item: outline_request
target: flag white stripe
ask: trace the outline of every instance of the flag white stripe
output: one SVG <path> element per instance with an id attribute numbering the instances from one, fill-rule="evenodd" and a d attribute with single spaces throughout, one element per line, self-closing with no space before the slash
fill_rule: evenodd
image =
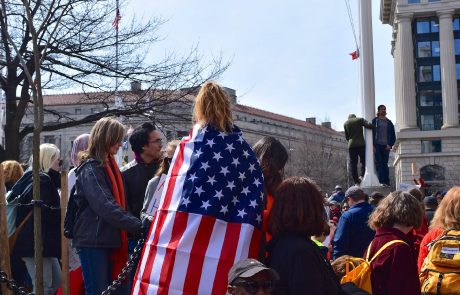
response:
<path id="1" fill-rule="evenodd" d="M 149 290 L 148 294 L 156 294 L 149 291 L 152 285 L 158 286 L 162 268 L 167 248 L 171 239 L 171 236 L 174 224 L 173 220 L 175 219 L 176 212 L 169 212 L 166 216 L 165 221 L 158 240 L 156 254 L 154 262 L 150 276 L 150 283 Z"/>
<path id="2" fill-rule="evenodd" d="M 181 249 L 178 252 L 177 250 L 174 267 L 171 279 L 171 281 L 178 285 L 172 287 L 182 290 L 186 279 L 186 275 L 190 258 L 190 253 L 203 215 L 189 213 L 186 230 L 183 235 L 178 245 L 177 249 Z"/>
<path id="3" fill-rule="evenodd" d="M 199 285 L 198 294 L 212 294 L 213 284 L 223 245 L 226 233 L 227 223 L 221 220 L 216 220 L 211 236 L 210 241 L 208 245 L 202 270 L 202 274 Z"/>
<path id="4" fill-rule="evenodd" d="M 235 259 L 235 263 L 239 261 L 248 257 L 249 250 L 252 237 L 254 231 L 254 227 L 251 225 L 245 223 L 241 225 L 241 229 L 236 252 Z"/>
<path id="5" fill-rule="evenodd" d="M 176 211 L 181 204 L 183 188 L 186 180 L 186 175 L 190 165 L 193 152 L 194 143 L 192 142 L 185 143 L 183 158 L 184 157 L 183 163 L 180 169 L 176 178 L 176 182 L 174 190 L 172 196 L 170 205 L 168 210 Z"/>

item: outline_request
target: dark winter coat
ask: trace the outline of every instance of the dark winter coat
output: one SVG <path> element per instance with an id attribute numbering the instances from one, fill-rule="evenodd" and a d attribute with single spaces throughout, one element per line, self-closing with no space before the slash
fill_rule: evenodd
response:
<path id="1" fill-rule="evenodd" d="M 309 237 L 305 237 L 295 234 L 284 234 L 273 238 L 267 245 L 268 257 L 268 266 L 276 270 L 280 276 L 280 280 L 274 293 L 273 294 L 287 295 L 294 294 L 307 294 L 312 295 L 319 294 L 323 295 L 334 294 L 339 294 L 340 290 L 340 286 L 332 268 L 323 255 L 320 250 Z"/>
<path id="2" fill-rule="evenodd" d="M 396 140 L 395 128 L 391 120 L 387 119 L 387 141 L 388 145 L 393 146 Z M 376 117 L 372 120 L 372 124 L 376 127 L 373 130 L 373 135 L 374 145 L 377 141 L 378 135 L 378 117 Z"/>
<path id="3" fill-rule="evenodd" d="M 121 241 L 120 230 L 123 229 L 134 234 L 138 232 L 141 226 L 140 220 L 119 206 L 114 199 L 110 180 L 104 168 L 98 160 L 90 159 L 76 169 L 77 178 L 76 181 L 76 198 L 81 206 L 82 202 L 86 204 L 80 213 L 75 223 L 73 233 L 74 237 L 72 242 L 74 247 L 90 247 L 111 248 L 120 247 Z"/>
<path id="4" fill-rule="evenodd" d="M 121 173 L 123 178 L 125 189 L 125 197 L 126 201 L 127 209 L 131 214 L 140 219 L 140 213 L 142 209 L 147 185 L 150 179 L 152 179 L 155 173 L 158 168 L 158 163 L 155 162 L 150 164 L 140 163 L 134 160 L 121 168 Z"/>
<path id="5" fill-rule="evenodd" d="M 374 237 L 375 233 L 372 229 L 369 228 L 368 223 L 369 215 L 373 212 L 374 208 L 368 202 L 362 202 L 354 205 L 347 211 L 343 213 L 339 221 L 335 232 L 333 244 L 334 247 L 333 252 L 333 260 L 343 255 L 348 255 L 356 257 L 361 257 Z"/>
<path id="6" fill-rule="evenodd" d="M 371 265 L 372 272 L 371 274 L 372 290 L 374 295 L 407 295 L 405 294 L 415 295 L 420 294 L 421 290 L 418 276 L 417 265 L 417 256 L 413 245 L 415 238 L 400 231 L 394 228 L 379 228 L 371 245 L 369 258 L 371 257 L 385 244 L 393 240 L 403 240 L 408 244 L 397 243 L 390 246 L 377 256 Z"/>
<path id="7" fill-rule="evenodd" d="M 47 173 L 40 172 L 40 197 L 45 205 L 57 208 L 58 209 L 50 209 L 45 207 L 41 209 L 43 250 L 43 257 L 60 257 L 61 253 L 61 239 L 60 224 L 61 224 L 60 197 L 58 191 L 60 184 L 60 174 L 53 170 Z M 34 257 L 34 219 L 33 213 L 19 234 L 13 251 L 15 256 L 20 257 Z M 17 212 L 16 227 L 22 222 L 29 212 L 33 210 L 33 206 L 19 206 Z M 25 177 L 33 172 L 29 170 L 22 176 Z M 30 203 L 30 199 L 25 203 Z"/>

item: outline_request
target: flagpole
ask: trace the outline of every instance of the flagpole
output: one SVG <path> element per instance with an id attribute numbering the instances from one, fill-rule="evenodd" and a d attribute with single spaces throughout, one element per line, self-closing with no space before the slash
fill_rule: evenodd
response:
<path id="1" fill-rule="evenodd" d="M 371 0 L 359 0 L 360 32 L 360 41 L 361 45 L 359 54 L 361 63 L 361 97 L 364 116 L 366 120 L 371 121 L 375 116 L 375 92 L 374 69 L 373 43 L 372 28 L 372 15 Z M 365 151 L 366 165 L 366 169 L 364 177 L 361 183 L 361 187 L 366 188 L 376 187 L 379 186 L 379 181 L 375 173 L 372 130 L 365 128 L 365 141 L 366 147 Z"/>
<path id="2" fill-rule="evenodd" d="M 122 99 L 119 95 L 118 91 L 119 85 L 118 75 L 119 67 L 119 24 L 121 16 L 120 15 L 119 4 L 119 0 L 116 0 L 116 13 L 114 22 L 115 24 L 116 37 L 115 48 L 115 55 L 116 53 L 115 60 L 116 62 L 115 67 L 116 71 L 115 82 L 115 108 L 119 109 L 123 107 L 123 103 Z M 123 156 L 123 152 L 122 148 L 120 148 L 117 153 L 115 158 L 117 163 L 119 167 L 121 167 L 123 162 L 122 160 Z M 123 122 L 123 118 L 119 115 L 118 120 L 118 121 Z"/>
<path id="3" fill-rule="evenodd" d="M 116 23 L 117 21 L 115 29 L 116 33 L 116 40 L 115 44 L 116 56 L 115 58 L 116 62 L 116 66 L 115 64 L 116 69 L 115 94 L 116 99 L 118 100 L 118 80 L 119 56 L 119 51 L 118 45 L 119 47 L 119 31 L 118 33 L 119 20 L 117 20 L 119 16 L 119 0 L 116 0 L 116 17 L 115 15 L 116 21 L 115 19 Z"/>

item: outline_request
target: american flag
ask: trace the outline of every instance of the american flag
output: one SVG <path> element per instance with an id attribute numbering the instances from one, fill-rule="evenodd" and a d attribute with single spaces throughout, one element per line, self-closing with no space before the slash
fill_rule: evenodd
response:
<path id="1" fill-rule="evenodd" d="M 132 294 L 226 294 L 228 271 L 234 263 L 246 257 L 258 257 L 261 235 L 262 205 L 264 200 L 263 177 L 257 158 L 251 148 L 243 138 L 240 130 L 234 126 L 233 132 L 228 134 L 220 132 L 209 126 L 203 128 L 196 124 L 189 136 L 184 138 L 176 150 L 165 184 L 158 210 L 155 216 L 146 242 L 133 285 Z"/>
<path id="2" fill-rule="evenodd" d="M 112 25 L 116 31 L 118 31 L 119 23 L 121 19 L 121 17 L 119 9 L 117 7 L 116 11 L 116 15 L 112 23 Z"/>

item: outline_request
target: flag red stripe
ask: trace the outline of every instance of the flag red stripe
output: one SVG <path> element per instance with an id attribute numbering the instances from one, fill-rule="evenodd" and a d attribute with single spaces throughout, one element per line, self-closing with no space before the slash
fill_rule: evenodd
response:
<path id="1" fill-rule="evenodd" d="M 149 245 L 147 245 L 147 241 L 146 239 L 144 245 L 142 249 L 142 253 L 140 257 L 140 261 L 139 261 L 138 265 L 134 278 L 135 278 L 133 284 L 132 282 L 131 293 L 129 294 L 135 295 L 133 294 L 136 282 L 137 279 L 140 272 L 141 272 L 142 258 L 144 257 L 144 253 Z M 153 229 L 153 227 L 152 225 L 149 229 L 147 237 L 148 240 L 148 236 L 149 238 Z"/>
<path id="2" fill-rule="evenodd" d="M 157 212 L 158 220 L 157 226 L 155 230 L 155 234 L 151 245 L 150 246 L 151 248 L 145 266 L 144 271 L 142 275 L 140 287 L 140 294 L 147 294 L 150 281 L 150 275 L 152 270 L 156 255 L 157 249 L 157 244 L 160 236 L 160 232 L 166 218 L 167 212 Z M 145 282 L 145 284 L 142 283 Z"/>
<path id="3" fill-rule="evenodd" d="M 256 228 L 254 228 L 250 244 L 250 246 L 248 254 L 248 258 L 252 258 L 257 259 L 259 258 L 260 246 L 262 236 L 262 232 Z"/>
<path id="4" fill-rule="evenodd" d="M 162 261 L 164 261 L 162 266 L 161 273 L 159 281 L 159 288 L 156 294 L 167 294 L 169 287 L 173 271 L 176 255 L 176 250 L 181 237 L 182 237 L 187 225 L 188 218 L 188 214 L 183 212 L 176 212 L 175 218 L 170 241 L 166 250 L 165 256 Z"/>
<path id="5" fill-rule="evenodd" d="M 212 290 L 212 294 L 225 294 L 227 287 L 227 275 L 229 270 L 234 263 L 235 258 L 239 240 L 239 239 L 235 237 L 239 237 L 241 229 L 241 224 L 237 223 L 229 223 L 227 226 L 222 249 L 220 257 L 219 263 L 218 263 Z"/>
<path id="6" fill-rule="evenodd" d="M 175 186 L 176 177 L 172 175 L 177 175 L 183 163 L 184 159 L 184 152 L 185 142 L 181 142 L 179 146 L 180 150 L 177 156 L 173 165 L 173 168 L 164 201 L 162 206 L 157 213 L 158 219 L 152 243 L 151 250 L 148 257 L 142 277 L 141 282 L 140 291 L 147 293 L 145 289 L 150 284 L 142 284 L 142 282 L 150 282 L 150 275 L 154 264 L 157 251 L 157 246 L 164 223 L 167 215 L 169 211 L 167 210 L 170 204 L 172 196 Z"/>
<path id="7" fill-rule="evenodd" d="M 189 263 L 187 268 L 186 279 L 184 286 L 183 293 L 186 294 L 198 294 L 198 290 L 201 278 L 203 264 L 204 262 L 205 256 L 213 230 L 214 225 L 216 220 L 212 217 L 206 216 L 202 216 L 195 239 L 190 253 L 193 253 L 190 258 Z"/>

